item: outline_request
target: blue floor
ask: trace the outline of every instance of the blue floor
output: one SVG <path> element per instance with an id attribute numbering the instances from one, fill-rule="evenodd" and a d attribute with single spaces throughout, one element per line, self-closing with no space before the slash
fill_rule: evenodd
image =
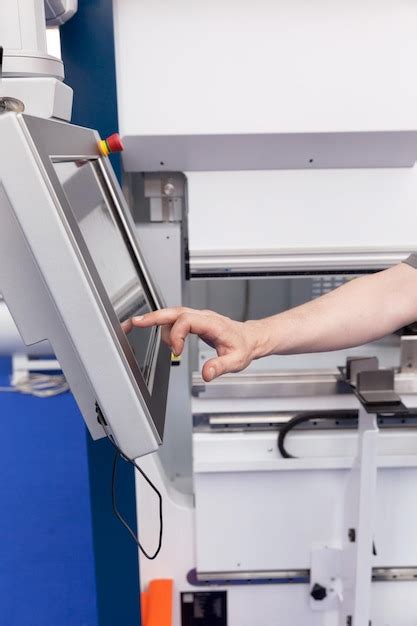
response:
<path id="1" fill-rule="evenodd" d="M 69 393 L 50 399 L 40 399 L 15 393 L 0 393 L 1 450 L 0 455 L 0 626 L 94 626 L 98 625 L 90 507 L 87 450 L 85 428 L 73 398 Z M 8 384 L 10 361 L 0 358 L 0 385 Z"/>

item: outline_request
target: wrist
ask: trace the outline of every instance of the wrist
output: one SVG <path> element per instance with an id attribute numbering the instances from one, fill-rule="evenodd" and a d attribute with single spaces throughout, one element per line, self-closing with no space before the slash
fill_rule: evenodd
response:
<path id="1" fill-rule="evenodd" d="M 274 352 L 274 347 L 272 346 L 271 339 L 270 325 L 268 319 L 263 319 L 259 320 L 249 320 L 244 323 L 246 329 L 251 347 L 251 358 L 252 360 L 267 356 Z"/>

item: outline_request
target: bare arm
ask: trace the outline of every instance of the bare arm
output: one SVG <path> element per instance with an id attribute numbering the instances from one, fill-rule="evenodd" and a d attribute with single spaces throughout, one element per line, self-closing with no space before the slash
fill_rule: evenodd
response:
<path id="1" fill-rule="evenodd" d="M 182 308 L 167 309 L 133 319 L 133 324 L 142 327 L 157 325 L 164 326 L 164 337 L 177 355 L 182 352 L 185 339 L 189 333 L 197 334 L 217 351 L 218 357 L 211 359 L 203 366 L 203 376 L 207 382 L 224 373 L 243 370 L 254 359 L 273 354 L 293 354 L 336 350 L 355 346 L 376 340 L 412 322 L 417 320 L 417 270 L 405 264 L 400 264 L 385 271 L 353 280 L 339 288 L 313 301 L 271 317 L 256 321 L 237 322 L 210 311 L 198 311 Z"/>
<path id="2" fill-rule="evenodd" d="M 317 299 L 273 317 L 267 320 L 278 333 L 273 332 L 268 341 L 267 353 L 289 354 L 336 350 L 355 346 L 379 339 L 412 322 L 417 320 L 417 271 L 406 264 L 400 264 L 385 271 L 353 280 L 339 288 Z"/>

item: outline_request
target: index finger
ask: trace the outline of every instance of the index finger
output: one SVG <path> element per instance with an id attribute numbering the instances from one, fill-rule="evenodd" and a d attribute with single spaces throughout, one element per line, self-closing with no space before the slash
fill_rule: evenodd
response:
<path id="1" fill-rule="evenodd" d="M 132 320 L 133 325 L 144 328 L 157 325 L 157 326 L 174 324 L 180 315 L 190 310 L 184 307 L 172 307 L 148 313 L 142 316 L 133 317 Z"/>

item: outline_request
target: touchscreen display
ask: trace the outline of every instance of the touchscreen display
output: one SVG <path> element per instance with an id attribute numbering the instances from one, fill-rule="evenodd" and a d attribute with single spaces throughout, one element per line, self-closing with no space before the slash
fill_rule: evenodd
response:
<path id="1" fill-rule="evenodd" d="M 141 280 L 141 271 L 125 233 L 112 198 L 96 161 L 82 160 L 80 161 L 59 161 L 53 162 L 54 167 L 68 200 L 98 273 L 124 330 L 128 329 L 126 322 L 130 317 L 143 314 L 156 308 L 143 286 L 145 282 Z M 149 384 L 156 338 L 156 328 L 145 329 L 133 328 L 126 335 L 147 384 Z"/>

